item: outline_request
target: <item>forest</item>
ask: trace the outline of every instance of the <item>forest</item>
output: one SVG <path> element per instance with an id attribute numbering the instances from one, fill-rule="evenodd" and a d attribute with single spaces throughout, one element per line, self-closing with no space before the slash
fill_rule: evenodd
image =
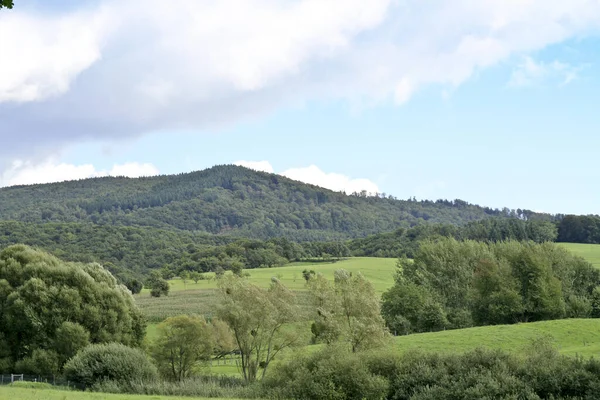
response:
<path id="1" fill-rule="evenodd" d="M 18 186 L 0 189 L 0 220 L 33 223 L 62 222 L 67 223 L 83 222 L 106 226 L 134 226 L 263 239 L 282 236 L 295 241 L 341 240 L 373 234 L 426 223 L 462 224 L 491 217 L 554 220 L 554 216 L 525 210 L 493 209 L 473 205 L 461 200 L 418 201 L 414 199 L 399 200 L 387 194 L 361 192 L 348 195 L 295 181 L 278 175 L 254 171 L 243 167 L 224 165 L 197 172 L 177 175 L 130 179 L 114 177 L 98 178 L 42 185 Z"/>

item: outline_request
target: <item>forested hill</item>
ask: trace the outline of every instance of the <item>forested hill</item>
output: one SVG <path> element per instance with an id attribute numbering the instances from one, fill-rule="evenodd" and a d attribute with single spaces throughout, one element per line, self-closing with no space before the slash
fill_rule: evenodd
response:
<path id="1" fill-rule="evenodd" d="M 56 222 L 87 222 L 100 225 L 139 226 L 259 238 L 282 236 L 301 241 L 308 240 L 351 238 L 426 223 L 462 224 L 492 216 L 516 216 L 520 214 L 529 217 L 549 218 L 549 216 L 524 210 L 515 211 L 491 209 L 469 204 L 460 200 L 414 201 L 362 194 L 347 195 L 291 180 L 278 175 L 254 171 L 243 167 L 227 165 L 191 173 L 135 179 L 119 177 L 98 178 L 50 184 L 12 187 L 0 189 L 0 220 L 35 223 Z"/>

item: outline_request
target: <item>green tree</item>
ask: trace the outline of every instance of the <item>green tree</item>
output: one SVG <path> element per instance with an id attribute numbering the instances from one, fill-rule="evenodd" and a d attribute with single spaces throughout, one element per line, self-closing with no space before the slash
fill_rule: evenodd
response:
<path id="1" fill-rule="evenodd" d="M 192 271 L 190 274 L 190 279 L 194 281 L 195 284 L 197 284 L 199 280 L 203 279 L 203 275 L 200 273 L 196 271 Z"/>
<path id="2" fill-rule="evenodd" d="M 329 338 L 337 336 L 339 331 L 344 339 L 348 341 L 353 352 L 363 349 L 375 347 L 382 345 L 387 337 L 388 333 L 383 319 L 380 312 L 380 301 L 371 283 L 361 274 L 352 274 L 345 270 L 336 270 L 334 274 L 334 281 L 333 285 L 320 275 L 308 282 L 316 308 L 317 315 L 315 328 L 312 332 L 323 330 Z"/>
<path id="3" fill-rule="evenodd" d="M 284 329 L 285 325 L 296 321 L 299 313 L 294 294 L 274 277 L 268 290 L 263 289 L 250 283 L 246 280 L 233 275 L 227 275 L 219 280 L 220 298 L 217 313 L 220 319 L 227 323 L 233 332 L 236 344 L 241 354 L 241 363 L 242 375 L 246 381 L 251 382 L 264 377 L 270 364 L 280 351 L 297 343 L 299 338 L 298 331 Z M 263 373 L 258 376 L 261 368 Z"/>
<path id="4" fill-rule="evenodd" d="M 146 281 L 146 287 L 150 289 L 152 297 L 159 297 L 163 295 L 167 296 L 169 293 L 170 287 L 168 282 L 164 279 L 159 271 L 154 270 L 150 274 L 149 278 Z"/>
<path id="5" fill-rule="evenodd" d="M 182 281 L 184 284 L 184 290 L 186 287 L 187 282 L 190 278 L 190 273 L 187 271 L 183 271 L 182 273 L 181 271 L 180 277 Z"/>
<path id="6" fill-rule="evenodd" d="M 214 345 L 213 354 L 217 357 L 221 357 L 228 354 L 232 353 L 236 348 L 236 344 L 235 339 L 231 330 L 227 324 L 223 321 L 217 318 L 213 318 L 210 322 L 210 325 L 212 329 L 214 341 Z"/>
<path id="7" fill-rule="evenodd" d="M 84 327 L 79 324 L 68 321 L 64 321 L 57 330 L 54 347 L 56 350 L 59 356 L 60 365 L 64 365 L 69 359 L 76 355 L 78 351 L 89 345 L 90 334 Z"/>
<path id="8" fill-rule="evenodd" d="M 515 323 L 520 319 L 524 312 L 522 299 L 519 293 L 519 284 L 512 275 L 510 266 L 505 262 L 498 262 L 490 260 L 481 260 L 475 271 L 472 288 L 473 317 L 476 323 L 480 325 Z"/>
<path id="9" fill-rule="evenodd" d="M 157 337 L 152 346 L 151 353 L 162 375 L 168 379 L 180 381 L 191 376 L 200 363 L 209 359 L 212 353 L 214 344 L 213 331 L 203 318 L 182 315 L 167 319 L 157 326 Z"/>
<path id="10" fill-rule="evenodd" d="M 34 350 L 70 354 L 88 340 L 93 343 L 118 342 L 133 346 L 140 346 L 145 335 L 145 322 L 129 290 L 118 284 L 115 278 L 98 264 L 77 264 L 64 262 L 46 253 L 21 245 L 15 245 L 0 251 L 0 340 L 8 350 L 8 354 L 0 354 L 1 358 L 7 358 L 13 363 L 33 355 Z M 65 347 L 62 340 L 73 340 L 72 348 Z M 0 353 L 4 346 L 0 342 Z"/>

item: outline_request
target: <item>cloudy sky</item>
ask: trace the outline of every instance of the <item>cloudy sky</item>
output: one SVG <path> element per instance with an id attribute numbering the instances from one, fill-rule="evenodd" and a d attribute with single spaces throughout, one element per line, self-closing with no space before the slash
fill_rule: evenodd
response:
<path id="1" fill-rule="evenodd" d="M 16 0 L 14 10 L 0 10 L 0 186 L 108 175 L 135 176 L 186 172 L 221 164 L 237 163 L 338 190 L 386 192 L 401 198 L 459 198 L 483 205 L 568 213 L 600 213 L 600 0 L 88 0 Z"/>

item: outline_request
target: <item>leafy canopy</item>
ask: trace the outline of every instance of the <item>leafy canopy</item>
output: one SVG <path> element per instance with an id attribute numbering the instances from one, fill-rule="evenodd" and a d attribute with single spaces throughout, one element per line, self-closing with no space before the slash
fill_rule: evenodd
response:
<path id="1" fill-rule="evenodd" d="M 0 251 L 0 364 L 9 367 L 15 362 L 32 356 L 35 350 L 43 350 L 60 354 L 59 360 L 61 364 L 66 361 L 65 357 L 73 354 L 88 343 L 116 342 L 139 347 L 145 334 L 145 322 L 128 289 L 118 284 L 115 278 L 98 264 L 78 264 L 64 262 L 44 252 L 21 245 L 15 245 Z"/>

